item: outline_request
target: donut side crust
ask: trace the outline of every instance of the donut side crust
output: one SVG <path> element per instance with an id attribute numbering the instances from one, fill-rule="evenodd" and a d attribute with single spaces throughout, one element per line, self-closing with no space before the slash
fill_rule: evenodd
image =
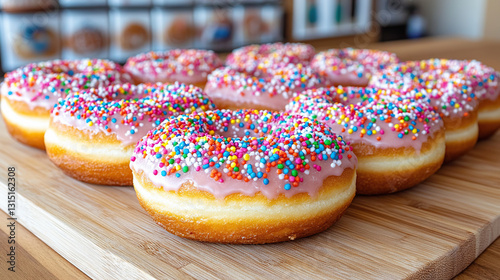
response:
<path id="1" fill-rule="evenodd" d="M 357 185 L 357 193 L 365 195 L 375 195 L 392 193 L 404 190 L 415 186 L 429 177 L 437 171 L 441 166 L 444 160 L 445 154 L 445 137 L 443 131 L 438 131 L 434 136 L 423 143 L 420 152 L 416 152 L 412 147 L 406 147 L 382 149 L 371 146 L 365 146 L 357 144 L 352 144 L 354 151 L 358 156 Z"/>
<path id="2" fill-rule="evenodd" d="M 217 199 L 210 193 L 198 190 L 191 181 L 185 181 L 178 191 L 166 191 L 152 184 L 143 173 L 134 171 L 134 185 L 140 204 L 151 216 L 155 222 L 170 232 L 178 236 L 194 240 L 209 242 L 239 244 L 259 244 L 281 242 L 308 236 L 318 233 L 327 229 L 341 217 L 354 198 L 355 192 L 355 171 L 347 168 L 340 177 L 331 176 L 325 179 L 322 187 L 316 197 L 312 198 L 306 193 L 298 194 L 288 199 L 283 195 L 271 200 L 259 193 L 252 197 L 239 194 L 232 194 L 222 199 Z"/>
<path id="3" fill-rule="evenodd" d="M 46 124 L 37 126 L 30 125 L 30 123 L 44 123 L 49 121 L 49 111 L 40 107 L 35 107 L 32 111 L 26 103 L 19 101 L 9 99 L 2 96 L 1 105 L 1 112 L 9 133 L 13 138 L 22 143 L 38 149 L 45 150 L 44 139 Z"/>
<path id="4" fill-rule="evenodd" d="M 113 135 L 106 135 L 102 133 L 93 134 L 89 131 L 84 131 L 59 123 L 51 121 L 45 136 L 45 142 L 47 154 L 50 160 L 63 171 L 67 175 L 81 181 L 94 184 L 117 186 L 128 186 L 132 185 L 132 174 L 129 167 L 130 159 L 134 145 L 123 147 L 120 141 Z"/>
<path id="5" fill-rule="evenodd" d="M 462 118 L 462 125 L 459 127 L 455 127 L 452 129 L 445 128 L 446 153 L 444 162 L 446 163 L 455 160 L 466 153 L 470 150 L 473 149 L 478 140 L 479 132 L 478 124 L 477 119 L 477 114 L 474 114 L 467 117 Z"/>
<path id="6" fill-rule="evenodd" d="M 479 137 L 479 139 L 485 139 L 493 135 L 500 127 L 500 96 L 495 100 L 491 101 L 487 100 L 480 102 L 478 112 Z"/>

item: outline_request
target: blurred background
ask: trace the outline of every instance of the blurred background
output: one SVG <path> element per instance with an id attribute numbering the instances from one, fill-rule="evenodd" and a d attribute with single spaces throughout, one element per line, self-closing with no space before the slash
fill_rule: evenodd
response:
<path id="1" fill-rule="evenodd" d="M 429 36 L 454 36 L 475 39 L 487 39 L 500 40 L 500 0 L 280 0 L 78 0 L 1 0 L 0 27 L 1 70 L 8 71 L 32 62 L 59 58 L 72 59 L 89 57 L 108 58 L 120 62 L 135 54 L 152 50 L 163 50 L 175 48 L 203 48 L 224 51 L 252 43 L 265 43 L 279 41 L 289 41 L 314 42 L 331 48 L 348 47 L 362 48 L 372 42 L 421 38 Z"/>

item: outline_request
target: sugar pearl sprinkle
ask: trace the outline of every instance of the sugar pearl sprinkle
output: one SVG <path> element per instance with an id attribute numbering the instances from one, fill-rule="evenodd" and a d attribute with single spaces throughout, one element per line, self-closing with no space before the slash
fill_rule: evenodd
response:
<path id="1" fill-rule="evenodd" d="M 139 142 L 131 159 L 133 163 L 137 157 L 147 158 L 154 163 L 153 176 L 173 176 L 180 177 L 189 172 L 205 172 L 214 180 L 221 183 L 233 180 L 246 182 L 259 181 L 264 185 L 273 184 L 281 184 L 285 190 L 298 187 L 311 168 L 321 173 L 320 162 L 329 161 L 332 167 L 339 166 L 343 157 L 351 158 L 355 157 L 350 146 L 346 145 L 342 138 L 334 134 L 324 125 L 306 117 L 266 111 L 248 110 L 233 111 L 225 110 L 215 110 L 170 118 L 156 129 L 151 131 Z M 279 182 L 270 182 L 270 177 L 278 178 Z M 280 176 L 267 176 L 273 172 Z"/>
<path id="2" fill-rule="evenodd" d="M 175 49 L 163 52 L 149 52 L 137 55 L 128 59 L 125 68 L 133 68 L 144 74 L 158 75 L 160 73 L 163 75 L 169 76 L 175 74 L 181 74 L 186 76 L 201 75 L 206 77 L 210 72 L 219 67 L 222 66 L 222 62 L 213 51 L 205 50 L 183 49 Z"/>
<path id="3" fill-rule="evenodd" d="M 393 53 L 383 51 L 366 49 L 360 49 L 347 48 L 343 49 L 330 49 L 330 50 L 318 53 L 313 59 L 310 66 L 322 76 L 325 76 L 327 72 L 332 72 L 338 74 L 344 74 L 353 73 L 359 77 L 368 77 L 375 72 L 382 69 L 391 64 L 400 62 L 397 56 Z"/>
<path id="4" fill-rule="evenodd" d="M 5 84 L 10 88 L 14 89 L 38 87 L 36 95 L 31 97 L 31 101 L 54 98 L 54 104 L 58 97 L 67 95 L 73 90 L 80 90 L 100 87 L 123 82 L 129 82 L 130 78 L 128 75 L 121 73 L 121 67 L 113 62 L 107 60 L 95 59 L 85 59 L 81 60 L 57 60 L 38 63 L 33 63 L 5 74 Z M 15 95 L 22 96 L 24 92 L 17 90 L 11 90 L 7 95 Z"/>
<path id="5" fill-rule="evenodd" d="M 420 95 L 424 96 L 442 117 L 466 117 L 477 108 L 477 91 L 478 81 L 459 71 L 458 69 L 450 70 L 456 67 L 462 67 L 454 61 L 443 59 L 429 59 L 431 60 L 414 61 L 410 61 L 393 65 L 375 75 L 370 81 L 370 86 L 395 89 L 401 91 L 413 96 Z"/>
<path id="6" fill-rule="evenodd" d="M 214 104 L 203 94 L 201 89 L 193 86 L 175 83 L 177 84 L 138 85 L 124 84 L 78 92 L 60 100 L 54 107 L 52 114 L 56 116 L 62 114 L 85 122 L 87 128 L 96 127 L 105 132 L 118 134 L 121 130 L 125 132 L 125 136 L 130 136 L 136 134 L 139 127 L 149 122 L 148 130 L 152 129 L 160 124 L 167 117 L 214 109 Z"/>
<path id="7" fill-rule="evenodd" d="M 272 43 L 274 44 L 251 45 L 236 49 L 227 57 L 226 64 L 229 67 L 241 72 L 245 72 L 257 76 L 265 73 L 268 67 L 278 64 L 299 64 L 308 65 L 315 54 L 315 50 L 311 45 L 298 43 Z"/>
<path id="8" fill-rule="evenodd" d="M 309 90 L 290 101 L 286 108 L 287 112 L 298 113 L 305 113 L 313 119 L 334 123 L 342 127 L 341 133 L 356 134 L 361 138 L 366 137 L 373 138 L 379 141 L 384 141 L 384 138 L 394 136 L 402 140 L 408 138 L 416 141 L 420 135 L 426 135 L 430 133 L 433 126 L 440 127 L 441 123 L 440 117 L 423 99 L 415 98 L 410 98 L 394 90 L 384 90 L 372 88 L 343 87 L 333 87 Z M 394 133 L 388 134 L 383 127 L 387 127 Z M 381 127 L 381 122 L 389 125 Z"/>
<path id="9" fill-rule="evenodd" d="M 211 84 L 214 88 L 231 88 L 241 95 L 252 94 L 256 96 L 267 95 L 270 97 L 280 95 L 287 99 L 296 95 L 296 93 L 319 85 L 321 82 L 317 75 L 312 70 L 309 66 L 289 64 L 285 66 L 277 66 L 268 70 L 271 75 L 263 77 L 259 77 L 243 72 L 238 71 L 227 67 L 217 69 L 208 76 L 207 84 Z"/>

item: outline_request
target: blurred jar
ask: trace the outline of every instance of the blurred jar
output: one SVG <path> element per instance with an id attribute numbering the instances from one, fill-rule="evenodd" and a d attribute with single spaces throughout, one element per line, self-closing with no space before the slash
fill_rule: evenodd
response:
<path id="1" fill-rule="evenodd" d="M 409 14 L 407 25 L 407 31 L 406 29 L 407 37 L 410 39 L 414 39 L 424 37 L 426 33 L 426 23 L 424 18 L 420 13 L 418 6 L 414 5 L 410 5 L 408 8 Z"/>
<path id="2" fill-rule="evenodd" d="M 2 10 L 9 13 L 21 13 L 35 11 L 39 11 L 48 10 L 57 7 L 57 0 L 1 0 L 2 4 Z"/>

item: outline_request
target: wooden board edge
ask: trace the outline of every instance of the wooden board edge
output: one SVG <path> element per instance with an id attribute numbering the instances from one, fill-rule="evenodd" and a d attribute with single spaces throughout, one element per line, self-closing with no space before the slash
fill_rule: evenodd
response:
<path id="1" fill-rule="evenodd" d="M 72 229 L 49 213 L 28 200 L 16 191 L 16 211 L 15 216 L 18 222 L 22 225 L 64 258 L 74 265 L 84 273 L 94 279 L 107 279 L 111 277 L 121 279 L 156 279 L 152 275 L 145 271 L 141 270 L 137 267 L 109 251 L 102 249 L 98 246 L 82 236 L 76 230 Z M 7 186 L 4 182 L 0 182 L 0 201 L 7 201 Z M 6 203 L 0 203 L 0 209 L 8 214 Z M 43 229 L 45 228 L 51 228 L 49 236 Z M 75 238 L 75 236 L 81 236 L 81 238 Z M 114 274 L 108 274 L 111 270 Z"/>
<path id="2" fill-rule="evenodd" d="M 88 276 L 95 279 L 103 279 L 111 276 L 126 279 L 155 279 L 152 275 L 110 252 L 105 250 L 83 237 L 75 238 L 80 235 L 76 230 L 72 229 L 49 213 L 28 200 L 16 192 L 16 213 L 17 221 L 64 258 L 77 267 Z M 437 279 L 445 279 L 456 276 L 464 270 L 489 246 L 500 236 L 500 222 L 492 221 L 475 233 L 471 233 L 470 237 L 463 242 L 467 245 L 457 246 L 463 249 L 454 249 L 447 255 L 442 257 L 448 260 L 439 259 L 434 261 L 409 277 L 408 279 L 430 278 Z M 0 181 L 0 201 L 7 201 L 7 185 Z M 1 203 L 0 209 L 7 214 L 7 204 Z M 42 228 L 51 227 L 52 234 L 48 235 Z M 85 243 L 77 243 L 73 240 L 79 240 Z M 458 258 L 466 260 L 462 262 L 458 261 Z"/>

